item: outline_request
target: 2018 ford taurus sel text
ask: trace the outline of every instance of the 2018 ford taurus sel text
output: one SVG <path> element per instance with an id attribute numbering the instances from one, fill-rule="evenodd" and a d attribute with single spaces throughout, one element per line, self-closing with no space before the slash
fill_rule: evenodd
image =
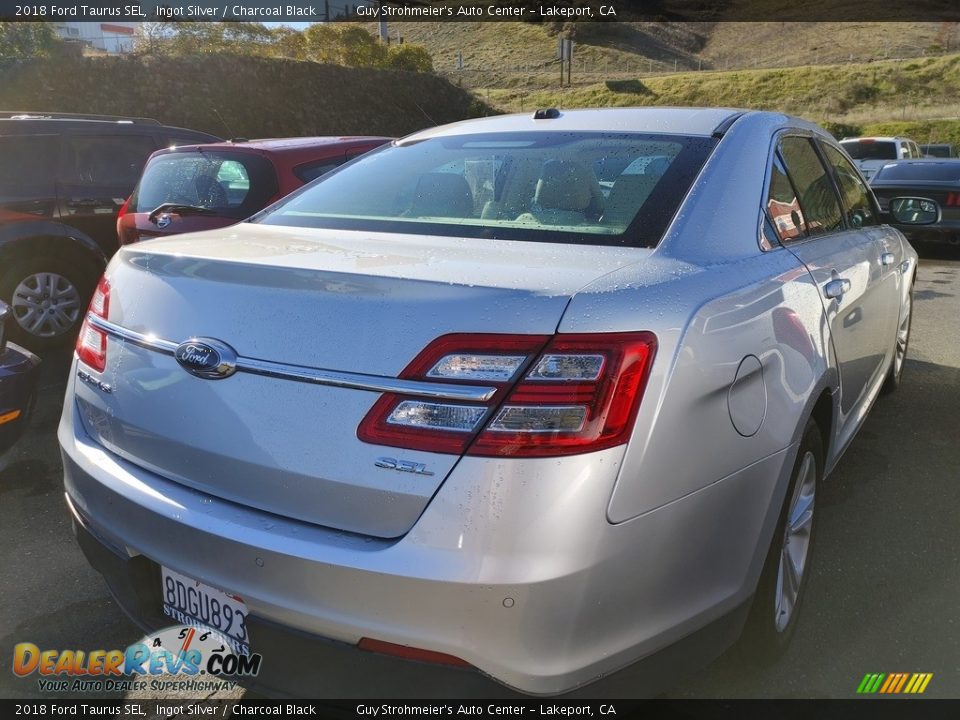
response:
<path id="1" fill-rule="evenodd" d="M 332 695 L 553 694 L 629 676 L 618 692 L 640 693 L 645 679 L 689 649 L 722 649 L 744 632 L 754 652 L 775 658 L 794 632 L 809 573 L 822 482 L 850 443 L 882 388 L 897 388 L 907 348 L 917 256 L 898 230 L 884 224 L 872 193 L 835 141 L 810 123 L 778 114 L 714 109 L 557 110 L 450 124 L 415 134 L 351 163 L 237 226 L 124 247 L 110 264 L 93 298 L 78 344 L 60 430 L 67 498 L 81 545 L 127 612 L 147 628 L 196 617 L 265 656 L 258 684 L 277 691 Z M 931 223 L 937 204 L 904 198 L 890 203 L 900 222 Z"/>

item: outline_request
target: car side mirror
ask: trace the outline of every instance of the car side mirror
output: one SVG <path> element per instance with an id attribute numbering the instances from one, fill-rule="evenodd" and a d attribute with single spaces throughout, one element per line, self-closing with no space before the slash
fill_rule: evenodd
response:
<path id="1" fill-rule="evenodd" d="M 898 197 L 891 199 L 888 210 L 896 223 L 908 225 L 928 225 L 938 223 L 941 219 L 941 208 L 937 202 L 926 198 L 910 197 Z"/>

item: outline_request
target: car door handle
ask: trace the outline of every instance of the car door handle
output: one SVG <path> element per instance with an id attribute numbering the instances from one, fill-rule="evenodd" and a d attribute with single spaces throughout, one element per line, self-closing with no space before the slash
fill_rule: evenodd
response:
<path id="1" fill-rule="evenodd" d="M 883 266 L 887 266 L 892 265 L 895 261 L 895 254 L 888 252 L 883 252 L 880 259 Z"/>
<path id="2" fill-rule="evenodd" d="M 848 279 L 839 278 L 830 281 L 823 286 L 824 297 L 833 299 L 842 297 L 845 293 L 849 291 L 851 287 L 851 283 Z"/>

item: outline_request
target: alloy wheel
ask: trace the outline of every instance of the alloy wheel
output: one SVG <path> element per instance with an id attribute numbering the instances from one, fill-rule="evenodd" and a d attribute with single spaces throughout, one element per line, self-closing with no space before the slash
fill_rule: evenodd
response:
<path id="1" fill-rule="evenodd" d="M 64 276 L 53 272 L 39 272 L 28 276 L 21 281 L 14 290 L 11 304 L 14 316 L 21 327 L 27 332 L 37 337 L 52 338 L 69 332 L 74 326 L 80 316 L 82 302 L 80 293 L 71 280 Z"/>
<path id="2" fill-rule="evenodd" d="M 783 632 L 788 626 L 794 614 L 807 565 L 811 543 L 811 535 L 815 500 L 817 465 L 813 452 L 807 451 L 801 462 L 798 478 L 788 511 L 778 569 L 775 594 L 775 624 L 778 632 Z"/>
<path id="3" fill-rule="evenodd" d="M 894 377 L 899 378 L 902 372 L 906 356 L 908 345 L 912 312 L 912 295 L 907 295 L 906 310 L 904 317 L 899 326 L 897 332 L 894 365 Z"/>

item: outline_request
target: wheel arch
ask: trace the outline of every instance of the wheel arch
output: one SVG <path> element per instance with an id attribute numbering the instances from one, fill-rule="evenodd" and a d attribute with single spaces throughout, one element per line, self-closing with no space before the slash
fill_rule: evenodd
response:
<path id="1" fill-rule="evenodd" d="M 824 463 L 824 476 L 826 476 L 826 469 L 827 459 L 831 457 L 831 450 L 834 444 L 832 441 L 835 413 L 834 393 L 828 388 L 823 388 L 816 398 L 808 417 L 813 419 L 816 423 L 823 443 Z M 802 433 L 807 421 L 804 422 L 797 432 Z"/>
<path id="2" fill-rule="evenodd" d="M 98 244 L 91 239 L 79 233 L 66 234 L 59 224 L 51 222 L 38 222 L 17 224 L 0 230 L 0 260 L 7 266 L 25 250 L 35 253 L 48 251 L 75 252 L 101 269 L 106 267 L 107 258 Z"/>

